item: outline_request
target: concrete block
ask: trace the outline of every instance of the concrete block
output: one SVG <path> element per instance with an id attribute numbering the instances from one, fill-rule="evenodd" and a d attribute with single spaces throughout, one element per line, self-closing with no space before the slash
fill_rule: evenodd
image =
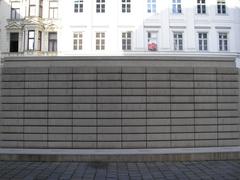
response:
<path id="1" fill-rule="evenodd" d="M 171 102 L 174 103 L 194 103 L 194 96 L 171 96 Z"/>
<path id="2" fill-rule="evenodd" d="M 145 73 L 146 72 L 146 68 L 144 67 L 123 67 L 122 70 L 123 75 L 125 73 Z"/>
<path id="3" fill-rule="evenodd" d="M 240 144 L 240 143 L 239 139 L 235 139 L 233 140 L 218 140 L 218 145 L 221 146 L 227 146 L 225 147 L 234 146 L 239 146 Z"/>
<path id="4" fill-rule="evenodd" d="M 147 111 L 147 118 L 166 118 L 170 117 L 170 111 Z"/>
<path id="5" fill-rule="evenodd" d="M 23 133 L 23 126 L 16 125 L 14 126 L 3 126 L 2 125 L 1 130 L 2 128 L 1 133 Z"/>
<path id="6" fill-rule="evenodd" d="M 25 95 L 28 96 L 47 96 L 48 94 L 48 90 L 46 89 L 25 89 Z"/>
<path id="7" fill-rule="evenodd" d="M 102 142 L 100 141 L 105 142 L 112 142 L 121 141 L 121 134 L 97 134 L 97 139 L 99 142 L 98 143 Z"/>
<path id="8" fill-rule="evenodd" d="M 24 125 L 40 126 L 46 126 L 48 123 L 48 119 L 37 119 L 33 118 L 35 119 L 31 118 L 33 119 L 29 118 L 31 119 L 24 119 Z"/>
<path id="9" fill-rule="evenodd" d="M 121 142 L 98 142 L 97 144 L 97 148 L 104 149 L 104 148 L 111 149 L 120 149 L 121 147 Z"/>
<path id="10" fill-rule="evenodd" d="M 185 126 L 171 126 L 171 132 L 174 133 L 194 133 L 194 126 L 190 126 L 186 124 Z M 170 132 L 170 128 L 169 126 L 169 130 Z"/>
<path id="11" fill-rule="evenodd" d="M 170 75 L 171 81 L 192 81 L 194 76 L 193 74 L 172 74 Z"/>
<path id="12" fill-rule="evenodd" d="M 48 92 L 50 96 L 71 96 L 73 94 L 73 90 L 71 89 L 49 89 Z"/>
<path id="13" fill-rule="evenodd" d="M 43 133 L 39 134 L 37 134 L 33 133 L 35 134 L 24 134 L 24 140 L 27 141 L 45 141 L 47 144 L 47 134 L 41 134 Z"/>
<path id="14" fill-rule="evenodd" d="M 171 110 L 174 111 L 193 111 L 194 109 L 194 104 L 192 103 L 190 104 L 171 104 Z"/>
<path id="15" fill-rule="evenodd" d="M 225 110 L 226 111 L 222 110 L 220 111 L 219 109 L 218 113 L 218 117 L 239 117 L 239 114 L 237 110 L 227 110 L 229 111 Z"/>
<path id="16" fill-rule="evenodd" d="M 72 126 L 73 122 L 72 121 L 74 120 L 70 119 L 48 119 L 48 125 L 51 126 Z"/>
<path id="17" fill-rule="evenodd" d="M 97 95 L 107 96 L 110 95 L 117 95 L 115 96 L 121 95 L 121 89 L 97 89 Z"/>
<path id="18" fill-rule="evenodd" d="M 238 69 L 233 67 L 223 67 L 221 68 L 217 68 L 217 73 L 220 74 L 238 74 Z"/>
<path id="19" fill-rule="evenodd" d="M 194 141 L 192 140 L 186 140 L 188 141 L 185 140 L 183 141 L 171 141 L 171 147 L 174 148 L 178 148 L 185 147 L 183 148 L 188 147 L 191 148 L 189 147 L 194 147 Z"/>
<path id="20" fill-rule="evenodd" d="M 73 119 L 73 126 L 96 126 L 97 124 L 97 120 L 95 119 Z"/>
<path id="21" fill-rule="evenodd" d="M 97 114 L 97 118 L 100 119 L 108 119 L 121 118 L 122 116 L 121 115 L 121 111 L 98 111 Z"/>
<path id="22" fill-rule="evenodd" d="M 70 111 L 74 108 L 72 106 L 74 105 L 71 104 L 48 104 L 49 111 Z"/>
<path id="23" fill-rule="evenodd" d="M 170 145 L 170 141 L 147 141 L 147 148 L 168 148 L 172 145 Z"/>
<path id="24" fill-rule="evenodd" d="M 97 102 L 100 103 L 110 103 L 108 104 L 115 103 L 121 103 L 121 96 L 98 96 L 97 98 Z"/>
<path id="25" fill-rule="evenodd" d="M 87 111 L 83 112 L 85 111 L 79 112 L 81 111 L 77 112 L 73 112 L 73 118 L 89 119 L 94 119 L 98 116 L 97 115 L 96 111 L 88 111 L 90 112 Z"/>
<path id="26" fill-rule="evenodd" d="M 194 94 L 194 89 L 170 89 L 172 90 L 168 92 L 171 92 L 171 95 L 181 95 L 179 96 L 183 95 L 186 96 L 190 95 L 193 96 Z"/>
<path id="27" fill-rule="evenodd" d="M 135 96 L 133 95 L 138 96 L 145 96 L 147 92 L 146 89 L 122 89 L 122 95 L 127 96 Z"/>
<path id="28" fill-rule="evenodd" d="M 4 148 L 23 148 L 23 141 L 2 141 L 1 143 L 1 147 Z"/>
<path id="29" fill-rule="evenodd" d="M 232 75 L 224 74 L 218 74 L 217 77 L 217 81 L 233 81 L 238 82 L 238 75 L 236 74 Z"/>
<path id="30" fill-rule="evenodd" d="M 2 104 L 1 108 L 2 108 L 3 111 L 23 111 L 24 107 L 24 105 L 22 104 Z"/>
<path id="31" fill-rule="evenodd" d="M 215 140 L 219 137 L 217 137 L 217 132 L 211 132 L 203 133 L 205 132 L 201 133 L 195 133 L 195 139 L 203 140 L 207 140 L 207 139 L 211 140 Z"/>
<path id="32" fill-rule="evenodd" d="M 91 96 L 97 95 L 97 89 L 71 89 L 73 93 L 74 96 L 86 96 L 93 95 Z"/>
<path id="33" fill-rule="evenodd" d="M 49 82 L 49 88 L 53 88 L 57 89 L 58 88 L 64 88 L 68 89 L 73 87 L 73 83 L 70 81 L 60 81 L 62 82 L 58 81 L 60 82 L 52 81 L 54 82 Z"/>
<path id="34" fill-rule="evenodd" d="M 64 141 L 62 142 L 56 141 L 58 142 L 50 141 L 48 143 L 48 148 L 72 148 L 72 142 L 68 142 Z"/>
<path id="35" fill-rule="evenodd" d="M 147 110 L 152 111 L 157 111 L 155 110 L 164 111 L 169 111 L 170 109 L 170 104 L 147 104 Z"/>
<path id="36" fill-rule="evenodd" d="M 121 104 L 97 104 L 97 107 L 98 111 L 121 111 Z"/>
<path id="37" fill-rule="evenodd" d="M 172 132 L 171 136 L 171 140 L 193 140 L 194 138 L 194 133 L 175 133 L 173 134 Z"/>
<path id="38" fill-rule="evenodd" d="M 2 82 L 19 82 L 24 81 L 24 74 L 13 74 L 9 75 L 5 74 L 6 75 L 2 75 Z"/>
<path id="39" fill-rule="evenodd" d="M 199 126 L 195 126 L 195 132 L 217 132 L 217 128 L 218 130 L 217 125 L 197 125 Z"/>
<path id="40" fill-rule="evenodd" d="M 215 103 L 203 103 L 199 104 L 195 104 L 195 110 L 207 110 L 214 111 L 215 109 L 215 112 L 218 108 L 218 105 Z"/>
<path id="41" fill-rule="evenodd" d="M 221 124 L 239 124 L 239 119 L 237 117 L 231 118 L 233 117 L 219 117 L 218 119 L 218 123 Z"/>
<path id="42" fill-rule="evenodd" d="M 96 142 L 97 140 L 97 134 L 73 134 L 73 141 L 89 142 Z M 74 143 L 75 145 L 75 142 Z"/>
<path id="43" fill-rule="evenodd" d="M 73 104 L 72 107 L 73 105 L 73 110 L 76 111 L 96 111 L 97 107 L 97 105 L 95 104 Z"/>
<path id="44" fill-rule="evenodd" d="M 160 119 L 156 118 L 158 119 L 154 119 L 148 118 L 147 121 L 147 125 L 150 126 L 159 126 L 157 125 L 161 126 L 164 125 L 162 126 L 166 125 L 170 125 L 170 120 L 171 122 L 170 118 L 166 118 Z"/>
<path id="45" fill-rule="evenodd" d="M 122 142 L 122 148 L 132 148 L 130 149 L 139 148 L 146 148 L 146 142 L 144 141 L 138 141 L 136 142 Z"/>
<path id="46" fill-rule="evenodd" d="M 170 81 L 147 81 L 147 88 L 161 88 L 159 89 L 164 88 L 170 88 Z M 144 89 L 144 86 L 143 87 Z"/>
<path id="47" fill-rule="evenodd" d="M 2 97 L 1 99 L 2 103 L 8 104 L 9 103 L 24 103 L 24 97 Z"/>
<path id="48" fill-rule="evenodd" d="M 216 68 L 214 67 L 195 67 L 194 69 L 194 73 L 199 74 L 216 74 Z"/>
<path id="49" fill-rule="evenodd" d="M 100 134 L 117 134 L 121 135 L 121 127 L 97 127 L 97 133 Z"/>
<path id="50" fill-rule="evenodd" d="M 147 95 L 156 96 L 166 95 L 170 95 L 171 91 L 170 89 L 147 89 L 147 94 Z M 146 93 L 144 94 L 145 96 L 146 94 Z"/>
<path id="51" fill-rule="evenodd" d="M 121 126 L 122 122 L 121 121 L 123 120 L 119 119 L 98 119 L 97 123 L 99 127 L 100 126 Z"/>
<path id="52" fill-rule="evenodd" d="M 217 79 L 216 74 L 194 74 L 194 80 L 197 81 L 204 81 L 211 82 L 209 81 L 215 82 Z"/>
<path id="53" fill-rule="evenodd" d="M 147 129 L 147 133 L 160 133 L 158 134 L 165 133 L 170 133 L 170 126 L 149 126 L 149 125 L 145 128 Z"/>
<path id="54" fill-rule="evenodd" d="M 179 74 L 193 74 L 193 70 L 195 70 L 191 67 L 171 67 L 170 72 L 174 74 L 174 73 Z"/>
<path id="55" fill-rule="evenodd" d="M 189 118 L 194 117 L 194 111 L 171 111 L 171 117 L 176 118 Z"/>
<path id="56" fill-rule="evenodd" d="M 26 83 L 27 81 L 36 82 L 47 82 L 49 77 L 48 78 L 48 74 L 27 74 L 26 73 L 25 78 Z"/>
<path id="57" fill-rule="evenodd" d="M 24 141 L 24 145 L 23 143 L 24 148 L 48 148 L 48 145 L 46 141 L 36 141 L 38 142 L 32 141 Z"/>
<path id="58" fill-rule="evenodd" d="M 46 67 L 26 67 L 25 69 L 25 73 L 28 74 L 48 74 L 48 68 Z"/>
<path id="59" fill-rule="evenodd" d="M 238 103 L 239 99 L 238 101 L 238 96 L 218 96 L 218 103 Z"/>
<path id="60" fill-rule="evenodd" d="M 24 86 L 24 82 L 2 82 L 1 85 L 2 85 L 2 89 L 21 89 L 22 88 L 23 90 Z"/>
<path id="61" fill-rule="evenodd" d="M 122 111 L 122 118 L 135 118 L 133 119 L 138 118 L 146 118 L 146 112 L 142 111 Z"/>
<path id="62" fill-rule="evenodd" d="M 29 134 L 33 133 L 46 134 L 47 134 L 48 130 L 47 127 L 41 126 L 24 126 L 24 134 L 25 132 L 24 137 L 26 133 L 31 133 Z"/>
<path id="63" fill-rule="evenodd" d="M 17 134 L 17 133 L 12 134 L 10 133 L 6 134 L 2 134 L 2 138 L 5 142 L 5 140 L 8 141 L 22 141 L 23 139 L 23 134 L 21 133 Z"/>
<path id="64" fill-rule="evenodd" d="M 145 118 L 141 119 L 140 118 L 136 119 L 128 119 L 124 118 L 126 119 L 122 119 L 122 125 L 125 126 L 137 126 L 137 125 L 141 126 L 141 125 L 145 126 L 146 124 L 146 119 Z"/>
<path id="65" fill-rule="evenodd" d="M 92 149 L 90 148 L 95 149 L 97 148 L 97 143 L 95 142 L 73 142 L 73 148 L 83 149 L 87 148 L 85 149 Z"/>
<path id="66" fill-rule="evenodd" d="M 174 125 L 194 125 L 194 118 L 171 118 L 171 124 Z"/>
<path id="67" fill-rule="evenodd" d="M 218 146 L 218 144 L 217 140 L 195 140 L 195 147 L 214 147 Z"/>
<path id="68" fill-rule="evenodd" d="M 195 124 L 198 125 L 216 125 L 218 123 L 218 119 L 216 118 L 199 118 L 195 117 Z"/>
<path id="69" fill-rule="evenodd" d="M 218 132 L 239 132 L 240 128 L 240 126 L 238 125 L 218 125 Z"/>
<path id="70" fill-rule="evenodd" d="M 7 126 L 22 126 L 23 124 L 23 119 L 2 119 L 2 123 L 0 124 Z"/>
<path id="71" fill-rule="evenodd" d="M 228 89 L 232 88 L 235 89 L 233 88 L 238 89 L 239 85 L 238 82 L 217 82 L 217 88 L 230 88 Z"/>
<path id="72" fill-rule="evenodd" d="M 139 111 L 137 110 L 141 111 L 139 110 L 144 111 L 146 110 L 146 104 L 122 104 L 122 110 L 125 111 Z"/>
<path id="73" fill-rule="evenodd" d="M 58 118 L 65 118 L 63 119 L 68 118 L 72 118 L 73 114 L 71 111 L 48 111 L 48 118 L 55 118 L 53 119 Z"/>
<path id="74" fill-rule="evenodd" d="M 146 134 L 122 134 L 122 141 L 146 141 Z"/>
<path id="75" fill-rule="evenodd" d="M 2 73 L 5 74 L 24 74 L 25 70 L 25 68 L 23 67 L 3 67 L 2 69 Z"/>
<path id="76" fill-rule="evenodd" d="M 210 110 L 209 111 L 205 110 L 207 111 L 203 110 L 201 111 L 195 111 L 195 117 L 198 117 L 196 118 L 200 117 L 204 118 L 202 117 L 209 118 L 209 117 L 212 118 L 216 118 L 218 115 L 218 111 L 216 111 L 212 110 L 214 111 Z"/>
<path id="77" fill-rule="evenodd" d="M 97 87 L 100 88 L 119 88 L 120 90 L 121 86 L 121 81 L 97 81 Z"/>
<path id="78" fill-rule="evenodd" d="M 166 81 L 170 80 L 170 74 L 165 73 L 167 74 L 160 74 L 156 73 L 158 74 L 146 74 L 147 80 L 150 81 Z"/>
<path id="79" fill-rule="evenodd" d="M 218 89 L 217 91 L 218 95 L 227 95 L 232 96 L 230 95 L 237 96 L 238 96 L 239 90 L 237 89 Z"/>
<path id="80" fill-rule="evenodd" d="M 24 96 L 24 89 L 2 89 L 1 92 L 2 96 Z"/>
<path id="81" fill-rule="evenodd" d="M 194 92 L 195 95 L 200 96 L 204 96 L 202 95 L 209 96 L 217 96 L 217 89 L 195 89 Z"/>
<path id="82" fill-rule="evenodd" d="M 105 74 L 110 73 L 121 73 L 122 69 L 121 67 L 108 67 L 104 66 L 106 67 L 97 67 L 97 71 L 99 74 L 103 73 L 107 73 Z"/>
<path id="83" fill-rule="evenodd" d="M 146 79 L 146 75 L 142 73 L 138 73 L 140 74 L 122 74 L 122 80 L 125 81 L 144 81 Z"/>
<path id="84" fill-rule="evenodd" d="M 49 74 L 72 74 L 72 67 L 50 67 L 49 70 Z"/>
<path id="85" fill-rule="evenodd" d="M 54 104 L 59 103 L 64 104 L 68 103 L 72 103 L 74 98 L 74 100 L 76 99 L 71 96 L 49 96 L 48 99 L 48 103 Z"/>
<path id="86" fill-rule="evenodd" d="M 240 132 L 219 132 L 218 135 L 218 139 L 240 139 Z"/>
<path id="87" fill-rule="evenodd" d="M 122 81 L 122 88 L 141 88 L 145 89 L 146 85 L 146 82 L 144 81 Z"/>
<path id="88" fill-rule="evenodd" d="M 48 140 L 51 141 L 61 141 L 67 143 L 67 141 L 72 141 L 72 134 L 65 134 L 61 133 L 63 134 L 48 134 Z M 66 146 L 61 146 L 64 147 Z"/>
<path id="89" fill-rule="evenodd" d="M 149 73 L 156 74 L 165 74 L 170 73 L 170 68 L 168 67 L 147 67 L 146 69 L 147 73 L 148 73 L 151 74 Z"/>
<path id="90" fill-rule="evenodd" d="M 122 77 L 121 73 L 117 74 L 97 74 L 97 79 L 100 81 L 121 81 Z"/>
<path id="91" fill-rule="evenodd" d="M 96 103 L 97 101 L 97 97 L 95 96 L 73 96 L 75 97 L 71 97 L 74 104 L 78 104 L 77 103 L 81 104 L 88 103 L 88 104 L 91 103 Z"/>
<path id="92" fill-rule="evenodd" d="M 147 96 L 146 98 L 148 103 L 170 103 L 170 96 Z"/>
<path id="93" fill-rule="evenodd" d="M 24 109 L 28 111 L 47 111 L 48 109 L 48 105 L 46 104 L 25 104 Z"/>
<path id="94" fill-rule="evenodd" d="M 95 67 L 84 67 L 80 66 L 82 67 L 73 67 L 72 70 L 74 74 L 93 74 L 97 73 L 97 68 Z"/>
<path id="95" fill-rule="evenodd" d="M 38 104 L 43 103 L 48 103 L 48 97 L 46 96 L 32 96 L 28 97 L 26 96 L 23 98 L 21 98 L 26 100 L 23 101 L 22 99 L 22 104 L 23 102 L 28 103 L 40 103 Z M 49 102 L 52 102 L 50 101 L 51 97 L 49 97 Z"/>
<path id="96" fill-rule="evenodd" d="M 136 134 L 134 133 L 145 134 L 146 132 L 146 126 L 123 126 L 122 128 L 122 132 L 120 133 L 125 134 L 129 134 L 131 133 Z"/>
<path id="97" fill-rule="evenodd" d="M 71 74 L 49 74 L 49 81 L 72 81 L 73 77 L 73 75 Z"/>
<path id="98" fill-rule="evenodd" d="M 218 97 L 216 96 L 195 96 L 195 103 L 217 103 L 218 101 Z"/>
<path id="99" fill-rule="evenodd" d="M 97 127 L 83 127 L 76 126 L 72 127 L 72 133 L 77 134 L 75 133 L 80 134 L 96 134 L 97 132 Z"/>
<path id="100" fill-rule="evenodd" d="M 170 141 L 170 134 L 168 133 L 156 133 L 154 134 L 147 134 L 147 142 L 152 141 Z"/>
<path id="101" fill-rule="evenodd" d="M 97 80 L 97 74 L 73 74 L 73 81 L 93 81 Z"/>
<path id="102" fill-rule="evenodd" d="M 20 119 L 24 117 L 24 115 L 23 111 L 3 111 L 2 114 L 3 118 L 8 118 L 13 119 L 17 118 Z"/>
<path id="103" fill-rule="evenodd" d="M 134 104 L 141 103 L 146 103 L 146 97 L 142 96 L 122 96 L 122 101 L 119 102 L 126 103 L 130 103 Z"/>
<path id="104" fill-rule="evenodd" d="M 194 88 L 198 88 L 211 89 L 216 89 L 217 87 L 217 83 L 215 82 L 196 82 L 195 80 L 194 84 Z"/>
<path id="105" fill-rule="evenodd" d="M 72 83 L 72 87 L 75 88 L 88 88 L 89 89 L 93 88 L 93 89 L 97 87 L 97 82 L 95 81 L 73 81 Z"/>

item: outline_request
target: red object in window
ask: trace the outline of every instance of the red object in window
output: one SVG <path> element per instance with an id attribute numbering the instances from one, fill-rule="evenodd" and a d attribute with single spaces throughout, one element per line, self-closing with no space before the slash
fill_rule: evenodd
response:
<path id="1" fill-rule="evenodd" d="M 153 51 L 157 51 L 157 44 L 155 43 L 149 43 L 148 46 L 148 50 Z"/>

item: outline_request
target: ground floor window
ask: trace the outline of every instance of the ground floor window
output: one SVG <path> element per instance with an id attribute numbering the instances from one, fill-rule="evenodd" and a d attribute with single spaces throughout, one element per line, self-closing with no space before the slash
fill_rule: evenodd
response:
<path id="1" fill-rule="evenodd" d="M 19 37 L 19 33 L 10 33 L 10 52 L 18 52 Z"/>
<path id="2" fill-rule="evenodd" d="M 57 32 L 49 32 L 48 41 L 48 51 L 52 52 L 57 51 Z"/>

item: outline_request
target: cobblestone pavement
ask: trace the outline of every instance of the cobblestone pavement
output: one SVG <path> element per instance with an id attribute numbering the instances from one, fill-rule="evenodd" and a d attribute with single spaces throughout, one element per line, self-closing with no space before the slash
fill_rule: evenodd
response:
<path id="1" fill-rule="evenodd" d="M 20 180 L 44 179 L 51 180 L 59 179 L 64 180 L 72 179 L 79 180 L 83 179 L 90 180 L 116 180 L 114 179 L 123 180 L 140 180 L 165 179 L 170 180 L 207 179 L 226 180 L 235 179 L 233 180 L 240 179 L 240 161 L 211 161 L 189 162 L 171 162 L 127 163 L 114 163 L 97 162 L 93 163 L 73 162 L 12 162 L 14 161 L 8 162 L 0 161 L 0 179 L 3 180 L 7 179 Z"/>

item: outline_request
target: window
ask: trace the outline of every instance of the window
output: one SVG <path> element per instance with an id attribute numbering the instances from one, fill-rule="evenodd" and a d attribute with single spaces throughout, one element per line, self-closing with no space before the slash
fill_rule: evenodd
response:
<path id="1" fill-rule="evenodd" d="M 83 11 L 83 0 L 75 0 L 74 3 L 74 12 L 77 13 L 82 13 Z"/>
<path id="2" fill-rule="evenodd" d="M 103 32 L 97 32 L 96 35 L 96 50 L 105 50 L 105 33 Z"/>
<path id="3" fill-rule="evenodd" d="M 122 13 L 130 13 L 131 11 L 131 0 L 122 0 Z"/>
<path id="4" fill-rule="evenodd" d="M 175 15 L 176 14 L 182 13 L 181 0 L 172 0 L 173 4 L 172 5 L 172 11 Z"/>
<path id="5" fill-rule="evenodd" d="M 204 0 L 197 0 L 197 13 L 200 14 L 206 14 L 206 1 Z"/>
<path id="6" fill-rule="evenodd" d="M 42 36 L 42 32 L 40 30 L 38 33 L 38 50 L 41 51 L 41 44 Z"/>
<path id="7" fill-rule="evenodd" d="M 49 18 L 54 19 L 58 18 L 58 2 L 56 1 L 50 1 L 49 4 Z"/>
<path id="8" fill-rule="evenodd" d="M 83 36 L 82 32 L 76 32 L 74 33 L 73 34 L 73 50 L 82 50 L 83 46 Z"/>
<path id="9" fill-rule="evenodd" d="M 207 33 L 198 33 L 199 45 L 199 50 L 202 51 L 207 51 L 208 49 L 208 37 Z"/>
<path id="10" fill-rule="evenodd" d="M 29 16 L 36 16 L 36 0 L 29 0 Z"/>
<path id="11" fill-rule="evenodd" d="M 105 13 L 105 0 L 96 0 L 96 12 L 99 13 Z"/>
<path id="12" fill-rule="evenodd" d="M 147 36 L 148 48 L 149 51 L 157 51 L 157 40 L 158 42 L 157 36 L 158 32 L 147 32 Z"/>
<path id="13" fill-rule="evenodd" d="M 219 50 L 222 51 L 228 51 L 228 34 L 226 33 L 219 33 Z"/>
<path id="14" fill-rule="evenodd" d="M 175 32 L 173 33 L 174 45 L 174 50 L 183 50 L 183 36 L 182 32 Z"/>
<path id="15" fill-rule="evenodd" d="M 12 2 L 11 5 L 11 19 L 14 20 L 20 19 L 20 10 L 19 5 L 21 5 L 17 2 Z"/>
<path id="16" fill-rule="evenodd" d="M 39 3 L 39 17 L 42 17 L 43 15 L 43 0 L 40 0 Z"/>
<path id="17" fill-rule="evenodd" d="M 131 45 L 132 47 L 132 33 L 130 32 L 123 32 L 122 35 L 122 50 L 131 50 L 132 49 Z"/>
<path id="18" fill-rule="evenodd" d="M 48 43 L 48 51 L 53 52 L 53 51 L 57 51 L 57 33 L 55 32 L 49 32 Z"/>
<path id="19" fill-rule="evenodd" d="M 226 14 L 226 4 L 225 0 L 218 0 L 217 3 L 217 10 L 218 14 Z"/>
<path id="20" fill-rule="evenodd" d="M 150 13 L 156 13 L 156 0 L 147 0 L 147 12 Z"/>
<path id="21" fill-rule="evenodd" d="M 35 40 L 35 31 L 33 30 L 29 30 L 28 33 L 28 50 L 34 50 Z"/>
<path id="22" fill-rule="evenodd" d="M 18 52 L 18 47 L 19 33 L 10 33 L 10 52 Z"/>

